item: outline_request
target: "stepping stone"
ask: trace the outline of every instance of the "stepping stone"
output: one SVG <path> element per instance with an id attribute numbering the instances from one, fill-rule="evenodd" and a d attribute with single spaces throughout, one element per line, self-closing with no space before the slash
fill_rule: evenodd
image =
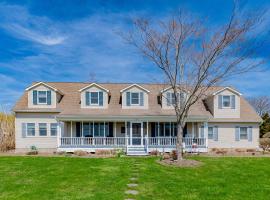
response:
<path id="1" fill-rule="evenodd" d="M 138 195 L 140 193 L 136 190 L 129 190 L 125 191 L 125 194 Z"/>
<path id="2" fill-rule="evenodd" d="M 131 183 L 126 185 L 129 187 L 137 187 L 138 185 L 139 184 Z"/>
<path id="3" fill-rule="evenodd" d="M 133 177 L 129 179 L 132 181 L 138 180 L 138 178 L 137 178 Z"/>

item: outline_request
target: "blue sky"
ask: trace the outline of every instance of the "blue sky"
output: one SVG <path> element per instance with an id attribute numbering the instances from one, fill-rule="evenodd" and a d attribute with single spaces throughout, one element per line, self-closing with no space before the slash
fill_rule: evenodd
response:
<path id="1" fill-rule="evenodd" d="M 209 25 L 219 25 L 227 19 L 232 7 L 232 1 L 228 0 L 181 0 L 177 1 L 145 0 L 132 0 L 128 1 L 112 0 L 103 1 L 65 0 L 61 1 L 57 0 L 10 1 L 0 1 L 0 81 L 0 104 L 9 110 L 22 94 L 25 88 L 35 81 L 90 81 L 95 73 L 95 79 L 100 82 L 155 82 L 161 78 L 161 74 L 153 65 L 143 58 L 131 47 L 124 42 L 119 35 L 119 32 L 126 32 L 130 27 L 130 18 L 138 16 L 150 17 L 154 20 L 165 18 L 179 8 L 187 9 L 199 17 L 208 19 Z M 227 85 L 233 85 L 247 96 L 262 95 L 270 95 L 270 71 L 251 73 L 228 81 Z M 269 0 L 250 1 L 246 0 L 239 3 L 253 10 L 270 8 Z M 267 58 L 270 54 L 270 45 L 269 40 L 257 54 L 253 59 Z M 264 66 L 270 69 L 268 59 Z M 266 20 L 270 22 L 269 15 Z"/>

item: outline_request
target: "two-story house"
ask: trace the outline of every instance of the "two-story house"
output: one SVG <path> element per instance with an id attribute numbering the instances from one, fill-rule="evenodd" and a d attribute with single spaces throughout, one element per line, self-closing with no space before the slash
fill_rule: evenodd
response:
<path id="1" fill-rule="evenodd" d="M 129 154 L 146 154 L 153 150 L 168 151 L 175 149 L 177 132 L 175 112 L 173 107 L 174 101 L 171 88 L 160 84 L 109 84 L 58 82 L 39 82 L 29 86 L 14 108 L 16 116 L 16 151 L 27 151 L 31 146 L 35 146 L 41 151 L 69 151 L 82 150 L 94 152 L 98 149 L 107 149 L 122 148 Z M 214 148 L 226 148 L 230 149 L 243 148 L 255 149 L 259 148 L 259 126 L 261 119 L 242 96 L 243 95 L 231 87 L 213 87 L 208 90 L 208 94 L 191 107 L 184 132 L 183 143 L 186 151 L 194 151 L 207 152 Z M 189 95 L 188 91 L 181 91 L 180 97 Z"/>

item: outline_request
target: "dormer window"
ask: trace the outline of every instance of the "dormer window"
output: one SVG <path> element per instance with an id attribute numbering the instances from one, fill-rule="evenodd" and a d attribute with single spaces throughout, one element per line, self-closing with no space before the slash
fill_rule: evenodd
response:
<path id="1" fill-rule="evenodd" d="M 91 99 L 90 97 L 90 105 L 98 105 L 99 103 L 99 93 L 97 92 L 91 92 L 90 95 Z"/>
<path id="2" fill-rule="evenodd" d="M 47 104 L 47 91 L 38 91 L 38 104 Z"/>
<path id="3" fill-rule="evenodd" d="M 88 106 L 103 106 L 103 92 L 99 91 L 101 92 L 87 92 L 85 93 L 86 97 L 85 99 L 86 103 L 84 103 Z"/>
<path id="4" fill-rule="evenodd" d="M 139 93 L 137 92 L 132 92 L 131 95 L 131 105 L 139 105 Z"/>
<path id="5" fill-rule="evenodd" d="M 218 102 L 219 100 L 218 105 L 219 109 L 235 109 L 236 106 L 235 103 L 236 105 L 235 100 L 235 95 L 219 95 L 218 98 Z"/>
<path id="6" fill-rule="evenodd" d="M 231 96 L 227 95 L 223 95 L 225 96 L 222 96 L 222 104 L 224 108 L 228 108 L 231 107 Z"/>

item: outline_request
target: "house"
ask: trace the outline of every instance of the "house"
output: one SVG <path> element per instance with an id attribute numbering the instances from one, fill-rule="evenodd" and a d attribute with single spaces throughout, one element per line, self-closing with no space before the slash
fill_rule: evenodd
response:
<path id="1" fill-rule="evenodd" d="M 104 84 L 69 82 L 40 82 L 33 84 L 25 90 L 24 94 L 15 105 L 14 110 L 16 117 L 16 151 L 27 151 L 33 144 L 41 151 L 64 151 L 71 152 L 77 150 L 82 150 L 94 152 L 98 149 L 105 149 L 122 148 L 129 154 L 146 154 L 154 150 L 169 151 L 175 149 L 177 132 L 175 112 L 172 105 L 173 101 L 171 88 L 160 84 L 128 84 L 108 83 Z M 261 119 L 239 92 L 230 87 L 211 87 L 205 96 L 191 107 L 184 132 L 183 144 L 186 151 L 194 151 L 207 152 L 214 148 L 222 148 L 235 149 L 242 148 L 259 149 L 259 126 Z M 183 94 L 188 96 L 188 90 Z"/>

